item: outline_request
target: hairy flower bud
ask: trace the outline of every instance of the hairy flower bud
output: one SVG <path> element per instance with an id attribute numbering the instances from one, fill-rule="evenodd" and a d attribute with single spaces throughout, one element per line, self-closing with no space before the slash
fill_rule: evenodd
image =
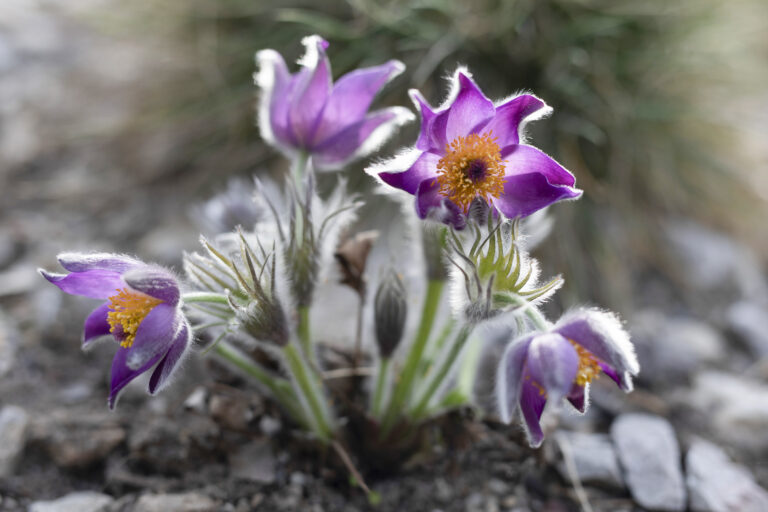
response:
<path id="1" fill-rule="evenodd" d="M 232 300 L 230 303 L 243 330 L 257 340 L 271 342 L 279 346 L 285 346 L 290 339 L 287 320 L 283 309 L 277 299 L 264 302 L 252 301 L 243 306 L 238 306 Z"/>
<path id="2" fill-rule="evenodd" d="M 380 283 L 375 297 L 374 308 L 376 339 L 378 344 L 381 357 L 388 358 L 392 355 L 402 338 L 407 312 L 407 305 L 405 295 L 405 289 L 401 280 L 394 271 L 390 270 Z"/>

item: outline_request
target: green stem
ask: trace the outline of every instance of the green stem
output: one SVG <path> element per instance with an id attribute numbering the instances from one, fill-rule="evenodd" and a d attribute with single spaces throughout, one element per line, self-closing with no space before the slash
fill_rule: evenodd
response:
<path id="1" fill-rule="evenodd" d="M 518 308 L 522 308 L 527 316 L 538 330 L 545 331 L 549 330 L 552 325 L 543 315 L 536 306 L 532 304 L 525 299 L 516 295 L 514 295 L 509 297 Z"/>
<path id="2" fill-rule="evenodd" d="M 314 361 L 314 353 L 312 349 L 310 318 L 310 310 L 309 306 L 298 306 L 298 324 L 297 328 L 299 340 L 302 348 L 306 356 L 312 361 Z"/>
<path id="3" fill-rule="evenodd" d="M 424 390 L 417 399 L 416 405 L 410 413 L 415 422 L 422 419 L 429 403 L 437 390 L 444 381 L 458 357 L 473 327 L 466 325 L 460 330 L 449 349 L 446 357 L 441 360 L 439 365 L 431 375 Z"/>
<path id="4" fill-rule="evenodd" d="M 255 363 L 246 355 L 226 341 L 220 340 L 213 349 L 217 355 L 248 375 L 267 388 L 278 401 L 294 418 L 301 423 L 306 422 L 302 414 L 292 387 L 289 381 L 280 377 L 273 375 L 259 365 Z"/>
<path id="5" fill-rule="evenodd" d="M 308 407 L 307 415 L 311 418 L 315 432 L 322 441 L 327 442 L 332 438 L 333 432 L 332 422 L 325 398 L 322 394 L 322 386 L 308 365 L 301 353 L 292 342 L 283 347 L 283 353 L 299 393 L 303 396 L 302 404 L 306 403 Z"/>
<path id="6" fill-rule="evenodd" d="M 445 282 L 441 280 L 429 280 L 422 311 L 421 320 L 414 342 L 411 346 L 402 371 L 383 420 L 382 427 L 382 432 L 385 436 L 393 426 L 397 418 L 403 411 L 403 407 L 408 396 L 425 350 L 442 294 Z"/>
<path id="7" fill-rule="evenodd" d="M 295 182 L 298 186 L 302 181 L 306 172 L 309 156 L 307 152 L 301 151 L 296 157 L 293 163 L 292 168 L 292 172 Z"/>
<path id="8" fill-rule="evenodd" d="M 189 292 L 182 295 L 183 302 L 188 303 L 212 303 L 229 305 L 226 295 L 217 293 L 205 292 Z"/>
<path id="9" fill-rule="evenodd" d="M 389 357 L 380 359 L 377 379 L 371 406 L 371 416 L 376 419 L 380 418 L 382 411 L 383 396 L 391 359 Z"/>

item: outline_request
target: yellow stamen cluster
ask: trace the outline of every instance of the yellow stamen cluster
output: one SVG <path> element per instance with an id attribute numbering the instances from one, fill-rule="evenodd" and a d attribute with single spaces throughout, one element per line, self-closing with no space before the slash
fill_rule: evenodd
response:
<path id="1" fill-rule="evenodd" d="M 135 340 L 136 334 L 140 324 L 146 316 L 154 307 L 163 302 L 162 300 L 137 292 L 125 288 L 118 290 L 117 294 L 109 297 L 109 312 L 107 316 L 107 320 L 110 326 L 110 333 L 116 334 L 120 334 L 123 338 L 119 345 L 124 348 L 130 348 Z"/>
<path id="2" fill-rule="evenodd" d="M 440 187 L 439 192 L 458 206 L 466 213 L 473 200 L 478 196 L 487 200 L 502 194 L 503 190 L 504 164 L 501 158 L 500 149 L 491 131 L 483 135 L 472 134 L 465 137 L 459 136 L 450 143 L 446 144 L 445 155 L 437 164 L 438 172 L 437 181 Z M 479 176 L 473 176 L 470 171 L 473 165 L 481 166 L 482 171 Z"/>
<path id="3" fill-rule="evenodd" d="M 571 340 L 569 340 L 576 350 L 579 358 L 579 365 L 577 375 L 575 379 L 575 383 L 580 386 L 585 386 L 586 384 L 599 377 L 601 370 L 598 359 L 590 352 L 582 346 Z"/>

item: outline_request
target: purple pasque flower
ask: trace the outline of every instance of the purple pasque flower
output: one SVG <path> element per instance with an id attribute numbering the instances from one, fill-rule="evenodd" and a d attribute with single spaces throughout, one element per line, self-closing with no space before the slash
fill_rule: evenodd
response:
<path id="1" fill-rule="evenodd" d="M 578 412 L 585 413 L 588 402 L 589 384 L 603 372 L 627 392 L 632 391 L 632 377 L 639 372 L 639 366 L 628 334 L 623 328 L 620 321 L 614 314 L 594 309 L 580 309 L 564 315 L 554 327 L 546 332 L 537 331 L 523 335 L 508 345 L 498 367 L 497 376 L 497 397 L 501 418 L 505 423 L 509 423 L 515 410 L 519 406 L 530 444 L 535 447 L 541 445 L 543 434 L 539 421 L 548 399 L 558 404 L 561 398 L 566 398 Z"/>
<path id="2" fill-rule="evenodd" d="M 411 91 L 411 96 L 422 117 L 420 134 L 413 150 L 388 162 L 370 167 L 368 171 L 386 184 L 414 195 L 416 199 L 416 210 L 419 217 L 438 216 L 440 220 L 460 228 L 472 202 L 479 197 L 509 218 L 525 217 L 560 200 L 578 198 L 582 192 L 574 187 L 575 177 L 553 159 L 538 149 L 523 142 L 523 129 L 526 123 L 549 114 L 552 110 L 541 99 L 529 94 L 522 94 L 494 103 L 485 96 L 462 67 L 453 74 L 451 92 L 448 99 L 439 109 L 433 110 L 416 89 Z"/>
<path id="3" fill-rule="evenodd" d="M 273 50 L 261 50 L 256 55 L 258 69 L 254 79 L 261 90 L 258 118 L 262 139 L 291 156 L 301 153 L 310 154 L 314 168 L 329 170 L 341 168 L 349 162 L 370 153 L 386 140 L 397 126 L 413 119 L 413 114 L 405 108 L 394 107 L 368 112 L 374 97 L 385 84 L 403 71 L 404 65 L 400 61 L 392 60 L 382 65 L 354 70 L 344 75 L 333 84 L 330 64 L 325 52 L 329 44 L 318 35 L 305 37 L 302 42 L 306 47 L 306 53 L 299 62 L 303 67 L 295 74 L 290 73 L 281 55 Z"/>
<path id="4" fill-rule="evenodd" d="M 114 408 L 119 394 L 126 385 L 141 374 L 154 368 L 149 381 L 149 393 L 154 394 L 166 385 L 189 345 L 191 338 L 191 329 L 182 311 L 179 285 L 173 274 L 164 268 L 122 255 L 103 253 L 61 253 L 57 259 L 69 274 L 56 274 L 40 269 L 41 275 L 67 293 L 106 300 L 87 317 L 84 327 L 83 348 L 87 348 L 97 339 L 110 333 L 120 345 L 112 363 L 110 391 L 108 402 L 110 408 Z"/>

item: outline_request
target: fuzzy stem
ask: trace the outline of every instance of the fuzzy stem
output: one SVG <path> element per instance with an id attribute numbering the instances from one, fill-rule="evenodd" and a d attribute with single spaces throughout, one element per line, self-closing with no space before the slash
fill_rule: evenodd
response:
<path id="1" fill-rule="evenodd" d="M 302 348 L 306 356 L 312 361 L 314 361 L 314 355 L 312 347 L 311 336 L 310 311 L 309 306 L 299 306 L 298 309 L 298 328 L 297 328 L 299 340 Z"/>
<path id="2" fill-rule="evenodd" d="M 306 403 L 308 408 L 307 415 L 311 418 L 314 429 L 320 440 L 326 443 L 331 440 L 333 433 L 332 422 L 325 397 L 322 394 L 322 386 L 302 355 L 292 342 L 283 347 L 283 352 L 290 372 L 293 376 L 297 390 L 303 397 L 302 404 Z"/>
<path id="3" fill-rule="evenodd" d="M 423 419 L 424 414 L 429 403 L 435 393 L 444 381 L 457 359 L 468 337 L 472 330 L 472 326 L 466 325 L 460 330 L 449 349 L 449 351 L 432 373 L 423 391 L 419 396 L 416 402 L 416 405 L 411 412 L 411 417 L 416 421 Z"/>
<path id="4" fill-rule="evenodd" d="M 517 305 L 518 309 L 522 309 L 525 314 L 531 321 L 538 330 L 545 331 L 549 330 L 552 326 L 552 325 L 544 316 L 535 305 L 532 304 L 522 297 L 516 296 L 512 296 L 513 302 Z"/>
<path id="5" fill-rule="evenodd" d="M 296 157 L 293 161 L 292 170 L 293 177 L 296 184 L 300 184 L 304 177 L 306 173 L 307 165 L 309 160 L 309 156 L 307 152 L 301 151 Z"/>
<path id="6" fill-rule="evenodd" d="M 387 381 L 391 359 L 387 357 L 388 358 L 381 358 L 379 362 L 378 374 L 371 405 L 371 416 L 376 419 L 381 418 L 385 385 Z"/>
<path id="7" fill-rule="evenodd" d="M 226 295 L 217 293 L 207 292 L 189 292 L 182 295 L 182 301 L 186 303 L 209 303 L 229 305 Z"/>
<path id="8" fill-rule="evenodd" d="M 403 407 L 409 394 L 427 344 L 443 290 L 445 282 L 441 280 L 429 280 L 422 311 L 421 320 L 417 333 L 406 360 L 383 420 L 382 432 L 385 436 L 393 426 L 397 418 L 403 411 Z"/>
<path id="9" fill-rule="evenodd" d="M 275 376 L 251 360 L 251 359 L 229 343 L 223 340 L 218 342 L 214 348 L 216 354 L 267 388 L 278 401 L 299 423 L 306 423 L 291 385 L 289 381 L 280 377 Z"/>

